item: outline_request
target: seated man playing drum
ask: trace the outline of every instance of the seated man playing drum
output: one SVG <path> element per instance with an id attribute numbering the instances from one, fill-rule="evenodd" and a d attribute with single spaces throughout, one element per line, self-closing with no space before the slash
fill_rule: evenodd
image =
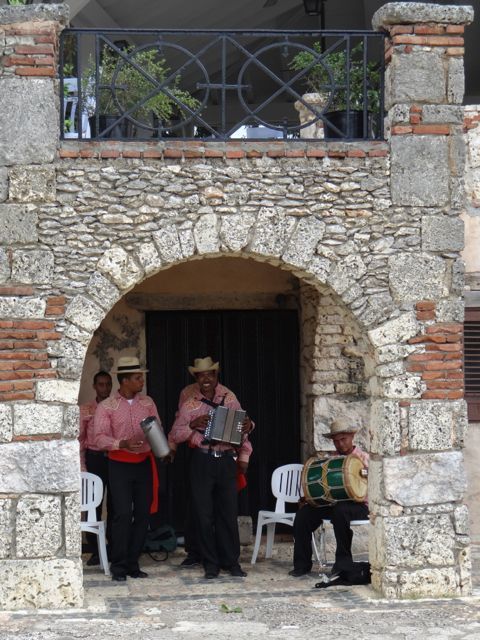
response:
<path id="1" fill-rule="evenodd" d="M 331 458 L 328 460 L 312 459 L 306 463 L 302 477 L 302 482 L 305 498 L 301 498 L 298 511 L 294 521 L 294 567 L 288 574 L 294 577 L 299 577 L 310 573 L 312 566 L 312 534 L 322 523 L 323 519 L 328 519 L 332 523 L 336 540 L 335 562 L 330 574 L 335 575 L 342 570 L 349 569 L 353 563 L 351 549 L 353 534 L 349 521 L 368 518 L 368 506 L 366 501 L 358 501 L 358 495 L 355 500 L 342 498 L 338 501 L 334 501 L 338 489 L 325 487 L 324 495 L 328 500 L 310 496 L 306 477 L 307 465 L 312 461 L 324 469 L 323 478 L 327 478 L 329 464 L 341 466 L 342 461 Z M 346 421 L 337 419 L 330 425 L 330 432 L 322 435 L 332 440 L 335 447 L 337 456 L 351 456 L 347 459 L 350 463 L 353 457 L 359 458 L 362 464 L 350 465 L 359 468 L 368 468 L 368 455 L 352 443 L 358 427 L 348 425 Z M 359 484 L 365 486 L 366 495 L 366 477 Z M 320 480 L 315 482 L 315 487 L 324 484 Z M 342 485 L 341 490 L 346 491 Z M 367 499 L 365 494 L 362 499 Z M 349 484 L 346 480 L 343 484 Z"/>

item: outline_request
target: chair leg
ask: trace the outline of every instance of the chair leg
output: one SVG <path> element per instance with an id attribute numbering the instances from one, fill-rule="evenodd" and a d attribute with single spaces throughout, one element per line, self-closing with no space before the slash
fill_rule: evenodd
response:
<path id="1" fill-rule="evenodd" d="M 272 554 L 273 543 L 274 541 L 276 523 L 274 522 L 267 525 L 267 533 L 266 554 L 266 558 L 271 558 Z"/>
<path id="2" fill-rule="evenodd" d="M 251 561 L 251 564 L 255 564 L 259 550 L 260 545 L 261 541 L 263 522 L 261 518 L 259 517 L 258 519 L 257 526 L 255 542 L 254 548 Z"/>
<path id="3" fill-rule="evenodd" d="M 105 575 L 110 575 L 108 559 L 106 548 L 105 523 L 101 521 L 98 531 L 98 543 L 100 563 Z"/>

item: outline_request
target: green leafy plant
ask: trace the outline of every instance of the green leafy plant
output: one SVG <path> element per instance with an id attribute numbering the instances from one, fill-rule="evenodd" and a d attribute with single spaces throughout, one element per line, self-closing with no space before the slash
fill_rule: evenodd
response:
<path id="1" fill-rule="evenodd" d="M 7 0 L 7 4 L 13 6 L 17 6 L 29 4 L 33 4 L 33 0 Z"/>
<path id="2" fill-rule="evenodd" d="M 333 91 L 332 100 L 329 107 L 329 111 L 347 110 L 348 105 L 351 110 L 362 110 L 366 102 L 368 102 L 368 110 L 372 112 L 378 112 L 380 101 L 380 72 L 377 64 L 373 62 L 366 62 L 366 71 L 367 89 L 365 97 L 364 81 L 363 42 L 360 42 L 350 50 L 350 58 L 346 57 L 348 52 L 344 50 L 328 53 L 319 61 L 316 54 L 320 55 L 322 51 L 321 42 L 315 42 L 312 47 L 315 52 L 307 51 L 301 51 L 294 56 L 289 66 L 293 71 L 305 71 L 303 79 L 308 89 L 313 92 L 325 95 Z M 347 69 L 349 73 L 349 86 L 347 95 Z"/>
<path id="3" fill-rule="evenodd" d="M 90 60 L 82 77 L 82 96 L 84 104 L 91 115 L 97 110 L 100 114 L 119 115 L 123 112 L 128 112 L 131 117 L 140 122 L 151 126 L 153 116 L 165 123 L 179 116 L 187 117 L 191 114 L 179 104 L 177 100 L 193 110 L 197 110 L 201 103 L 187 91 L 180 87 L 181 77 L 178 73 L 166 86 L 158 87 L 172 74 L 164 57 L 154 48 L 147 48 L 136 51 L 132 48 L 123 52 L 130 57 L 131 63 L 115 52 L 107 48 L 103 53 L 99 71 L 98 102 L 96 106 L 96 73 L 94 61 Z M 116 101 L 112 88 L 115 87 Z"/>
<path id="4" fill-rule="evenodd" d="M 229 607 L 227 604 L 223 603 L 220 606 L 220 611 L 224 613 L 242 613 L 242 608 L 240 607 Z"/>

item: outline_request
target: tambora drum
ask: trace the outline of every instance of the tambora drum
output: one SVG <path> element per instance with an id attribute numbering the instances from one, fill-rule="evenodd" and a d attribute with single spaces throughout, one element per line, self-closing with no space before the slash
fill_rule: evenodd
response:
<path id="1" fill-rule="evenodd" d="M 361 460 L 355 454 L 347 456 L 337 456 L 324 459 L 313 457 L 307 460 L 303 468 L 301 482 L 305 500 L 313 506 L 319 506 L 320 500 L 332 503 L 343 500 L 350 500 L 363 503 L 367 494 L 367 472 Z"/>

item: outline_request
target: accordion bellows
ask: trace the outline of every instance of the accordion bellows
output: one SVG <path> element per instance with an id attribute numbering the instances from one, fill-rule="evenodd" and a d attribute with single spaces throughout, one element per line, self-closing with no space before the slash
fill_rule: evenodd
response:
<path id="1" fill-rule="evenodd" d="M 240 409 L 238 410 L 228 408 L 223 406 L 220 406 L 210 412 L 209 422 L 205 430 L 204 440 L 208 442 L 221 442 L 228 443 L 239 446 L 242 440 L 242 425 L 246 415 L 246 411 Z"/>

